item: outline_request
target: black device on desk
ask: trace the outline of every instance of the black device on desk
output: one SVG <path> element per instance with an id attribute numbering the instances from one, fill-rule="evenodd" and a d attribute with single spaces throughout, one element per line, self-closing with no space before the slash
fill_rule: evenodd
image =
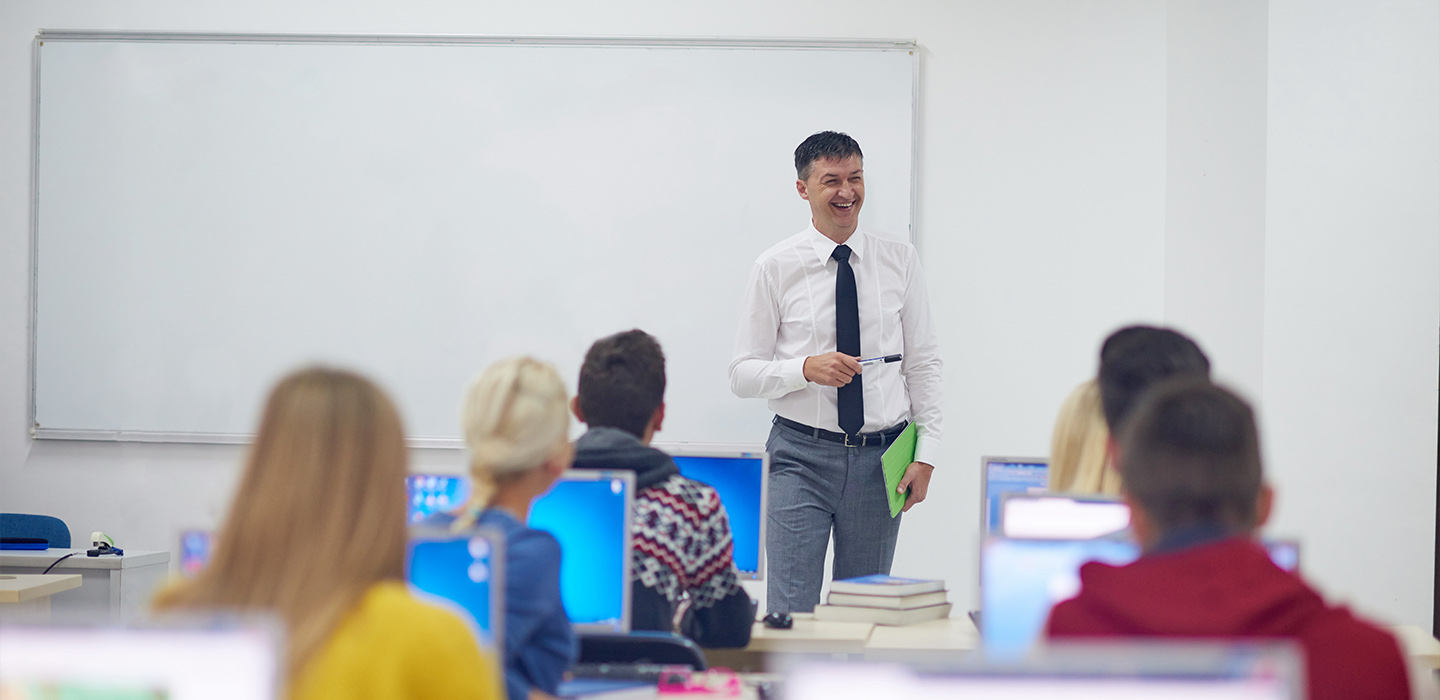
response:
<path id="1" fill-rule="evenodd" d="M 48 540 L 44 538 L 26 537 L 0 537 L 0 550 L 30 550 L 34 551 L 45 550 L 49 548 Z"/>
<path id="2" fill-rule="evenodd" d="M 766 615 L 761 622 L 767 627 L 777 629 L 789 629 L 793 627 L 793 618 L 791 614 L 787 613 L 772 612 Z"/>

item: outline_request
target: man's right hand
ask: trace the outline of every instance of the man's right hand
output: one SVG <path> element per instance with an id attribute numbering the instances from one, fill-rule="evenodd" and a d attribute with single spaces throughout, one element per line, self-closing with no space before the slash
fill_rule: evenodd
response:
<path id="1" fill-rule="evenodd" d="M 859 362 L 859 358 L 838 352 L 807 357 L 803 365 L 803 374 L 807 381 L 830 387 L 839 387 L 847 385 L 855 375 L 863 372 Z"/>

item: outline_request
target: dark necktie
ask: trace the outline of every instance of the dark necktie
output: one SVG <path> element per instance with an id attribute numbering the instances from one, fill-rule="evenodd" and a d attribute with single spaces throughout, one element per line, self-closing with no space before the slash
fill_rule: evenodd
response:
<path id="1" fill-rule="evenodd" d="M 852 251 L 847 245 L 838 245 L 831 255 L 838 262 L 836 282 L 836 351 L 857 357 L 861 354 L 860 331 L 856 282 L 854 272 L 849 260 Z M 862 377 L 856 374 L 849 384 L 838 388 L 837 406 L 839 427 L 847 434 L 859 434 L 864 424 L 864 414 Z"/>

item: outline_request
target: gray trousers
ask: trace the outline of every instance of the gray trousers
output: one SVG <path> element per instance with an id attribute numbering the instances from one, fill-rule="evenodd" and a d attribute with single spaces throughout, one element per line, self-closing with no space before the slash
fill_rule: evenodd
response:
<path id="1" fill-rule="evenodd" d="M 775 423 L 767 441 L 770 463 L 766 544 L 767 554 L 767 611 L 772 612 L 810 612 L 820 601 L 825 556 L 832 531 L 835 543 L 832 576 L 835 580 L 890 571 L 901 517 L 890 518 L 881 463 L 885 447 L 844 447 Z"/>

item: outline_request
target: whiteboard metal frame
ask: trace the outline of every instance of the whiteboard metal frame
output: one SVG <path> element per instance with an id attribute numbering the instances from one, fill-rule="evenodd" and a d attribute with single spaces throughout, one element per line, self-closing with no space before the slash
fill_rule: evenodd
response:
<path id="1" fill-rule="evenodd" d="M 32 44 L 30 199 L 29 430 L 32 440 L 42 439 L 123 442 L 213 444 L 250 444 L 256 436 L 248 433 L 188 433 L 40 428 L 37 423 L 38 359 L 37 351 L 39 238 L 39 140 L 41 60 L 40 49 L 45 42 L 137 42 L 311 44 L 436 45 L 490 45 L 633 48 L 728 48 L 732 49 L 909 51 L 912 62 L 912 122 L 909 222 L 909 241 L 918 248 L 916 217 L 918 197 L 920 102 L 920 47 L 915 39 L 656 37 L 345 34 L 130 31 L 40 29 Z M 463 449 L 463 440 L 451 438 L 410 438 L 405 439 L 410 448 Z"/>

